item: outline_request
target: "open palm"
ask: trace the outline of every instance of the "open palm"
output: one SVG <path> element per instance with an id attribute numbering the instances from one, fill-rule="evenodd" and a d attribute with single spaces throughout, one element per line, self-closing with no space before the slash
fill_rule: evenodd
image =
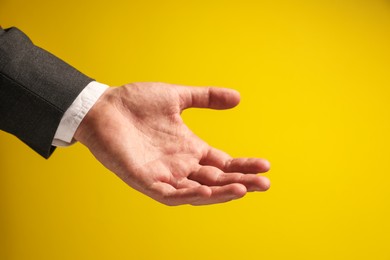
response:
<path id="1" fill-rule="evenodd" d="M 232 158 L 225 153 L 210 146 L 199 138 L 184 124 L 180 115 L 183 110 L 192 107 L 219 109 L 225 109 L 235 107 L 239 102 L 239 94 L 234 90 L 219 88 L 186 87 L 161 83 L 135 83 L 107 90 L 85 117 L 75 135 L 76 139 L 88 147 L 97 159 L 106 167 L 115 173 L 130 186 L 160 202 L 169 205 L 189 204 L 198 205 L 218 203 L 224 202 L 242 197 L 249 191 L 266 191 L 269 187 L 269 181 L 266 177 L 255 174 L 269 170 L 269 164 L 266 160 L 257 158 Z"/>

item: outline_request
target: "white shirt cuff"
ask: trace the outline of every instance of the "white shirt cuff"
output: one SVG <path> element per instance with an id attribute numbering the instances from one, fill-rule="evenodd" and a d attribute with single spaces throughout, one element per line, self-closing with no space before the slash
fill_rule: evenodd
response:
<path id="1" fill-rule="evenodd" d="M 107 85 L 94 81 L 92 81 L 85 87 L 65 113 L 62 118 L 55 134 L 52 144 L 54 146 L 68 146 L 76 142 L 73 137 L 78 127 L 85 116 L 92 107 L 104 92 L 108 89 Z"/>

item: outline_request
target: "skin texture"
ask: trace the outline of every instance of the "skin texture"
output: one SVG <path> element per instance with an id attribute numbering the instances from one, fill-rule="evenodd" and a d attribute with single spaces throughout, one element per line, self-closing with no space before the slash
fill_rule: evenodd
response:
<path id="1" fill-rule="evenodd" d="M 86 115 L 75 134 L 75 139 L 87 146 L 96 158 L 107 168 L 116 174 L 128 185 L 154 199 L 166 205 L 178 205 L 183 204 L 202 205 L 226 202 L 243 197 L 248 191 L 266 191 L 271 184 L 266 177 L 255 174 L 269 171 L 269 162 L 259 158 L 233 158 L 223 152 L 210 146 L 194 134 L 184 123 L 180 115 L 183 110 L 192 107 L 218 109 L 226 109 L 234 107 L 239 103 L 240 97 L 238 92 L 230 89 L 202 87 L 189 87 L 160 83 L 134 83 L 118 87 L 108 89 Z"/>

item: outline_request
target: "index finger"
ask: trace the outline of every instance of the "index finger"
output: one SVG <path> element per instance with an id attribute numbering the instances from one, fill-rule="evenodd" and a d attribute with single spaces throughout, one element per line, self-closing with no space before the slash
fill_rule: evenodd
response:
<path id="1" fill-rule="evenodd" d="M 200 165 L 208 165 L 216 167 L 225 172 L 229 172 L 252 173 L 260 173 L 267 172 L 270 168 L 270 163 L 266 159 L 258 158 L 233 158 L 226 153 L 222 151 L 212 147 L 210 147 L 207 152 L 200 161 Z"/>

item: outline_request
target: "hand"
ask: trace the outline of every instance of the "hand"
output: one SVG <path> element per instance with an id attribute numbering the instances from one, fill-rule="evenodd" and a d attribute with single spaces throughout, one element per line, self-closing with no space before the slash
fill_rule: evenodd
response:
<path id="1" fill-rule="evenodd" d="M 231 108 L 239 104 L 239 93 L 231 89 L 187 87 L 160 83 L 135 83 L 107 90 L 87 114 L 75 134 L 75 139 L 86 145 L 97 159 L 107 168 L 118 175 L 122 180 L 135 189 L 166 205 L 173 205 L 186 204 L 199 205 L 225 202 L 242 197 L 249 191 L 264 191 L 268 189 L 270 184 L 266 177 L 256 175 L 256 173 L 269 171 L 269 164 L 266 160 L 257 158 L 232 158 L 227 154 L 208 145 L 193 133 L 189 129 L 183 122 L 180 115 L 183 110 L 191 107 L 221 109 Z"/>

